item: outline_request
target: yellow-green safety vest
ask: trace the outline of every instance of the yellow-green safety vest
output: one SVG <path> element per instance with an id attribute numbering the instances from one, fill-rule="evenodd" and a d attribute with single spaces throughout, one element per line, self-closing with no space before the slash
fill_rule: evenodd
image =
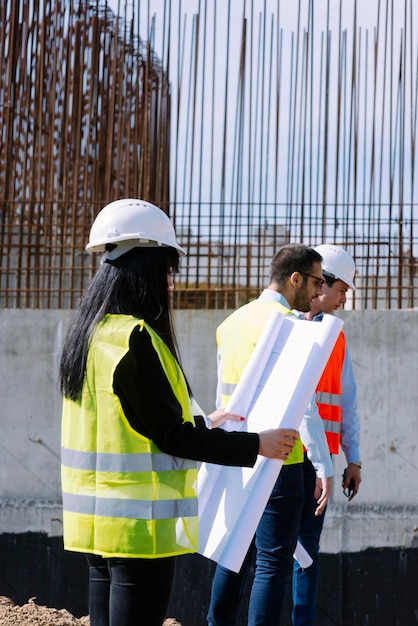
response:
<path id="1" fill-rule="evenodd" d="M 293 315 L 292 311 L 276 301 L 265 301 L 258 299 L 247 304 L 238 309 L 221 323 L 216 332 L 217 344 L 221 353 L 222 365 L 221 398 L 222 406 L 227 406 L 229 400 L 255 347 L 257 342 L 271 315 L 273 310 L 277 310 L 285 315 Z M 294 464 L 303 462 L 303 446 L 299 437 L 292 451 L 284 464 Z"/>
<path id="2" fill-rule="evenodd" d="M 64 545 L 67 550 L 97 554 L 106 557 L 158 558 L 196 552 L 198 538 L 197 463 L 163 453 L 153 441 L 135 431 L 130 425 L 113 390 L 113 380 L 115 369 L 128 350 L 130 337 L 135 327 L 139 326 L 141 332 L 148 332 L 174 393 L 182 408 L 184 421 L 193 421 L 188 390 L 182 371 L 166 344 L 144 321 L 127 315 L 106 315 L 94 330 L 91 338 L 81 399 L 77 403 L 66 398 L 63 402 L 62 429 L 62 471 Z"/>

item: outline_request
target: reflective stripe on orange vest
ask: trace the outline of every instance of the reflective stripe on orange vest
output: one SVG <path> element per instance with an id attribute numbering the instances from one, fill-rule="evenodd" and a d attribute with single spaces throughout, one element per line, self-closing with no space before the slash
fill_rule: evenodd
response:
<path id="1" fill-rule="evenodd" d="M 322 391 L 316 391 L 316 402 L 318 403 L 327 404 L 333 406 L 341 406 L 341 395 Z"/>

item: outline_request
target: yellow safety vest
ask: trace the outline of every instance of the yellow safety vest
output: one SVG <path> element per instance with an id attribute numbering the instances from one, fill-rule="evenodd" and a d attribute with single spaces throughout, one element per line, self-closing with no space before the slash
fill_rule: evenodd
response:
<path id="1" fill-rule="evenodd" d="M 68 550 L 98 554 L 107 557 L 157 558 L 195 552 L 198 538 L 197 475 L 197 463 L 163 453 L 153 441 L 135 431 L 130 425 L 113 390 L 113 378 L 116 367 L 129 349 L 129 339 L 135 327 L 139 326 L 141 332 L 148 332 L 174 393 L 182 408 L 184 421 L 193 422 L 187 386 L 181 369 L 166 345 L 157 334 L 142 320 L 127 315 L 106 315 L 93 332 L 88 355 L 85 380 L 80 401 L 75 402 L 65 398 L 63 404 L 62 431 L 62 473 L 64 545 Z"/>
<path id="2" fill-rule="evenodd" d="M 221 390 L 222 406 L 226 406 L 254 349 L 257 342 L 271 315 L 273 310 L 277 310 L 285 315 L 293 315 L 292 311 L 276 301 L 268 301 L 256 300 L 238 309 L 222 322 L 217 330 L 216 337 L 222 360 L 222 373 Z M 285 464 L 303 463 L 303 447 L 299 437 Z"/>

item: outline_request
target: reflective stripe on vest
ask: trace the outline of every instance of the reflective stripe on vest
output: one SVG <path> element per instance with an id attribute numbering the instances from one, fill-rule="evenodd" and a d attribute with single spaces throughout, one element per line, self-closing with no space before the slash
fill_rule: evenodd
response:
<path id="1" fill-rule="evenodd" d="M 265 301 L 258 299 L 238 309 L 232 314 L 218 327 L 216 335 L 222 359 L 222 377 L 221 386 L 222 406 L 226 406 L 240 378 L 257 342 L 273 311 L 277 310 L 285 315 L 294 315 L 291 311 L 276 301 Z M 299 437 L 285 464 L 303 463 L 303 447 Z"/>
<path id="2" fill-rule="evenodd" d="M 332 433 L 340 433 L 341 431 L 341 422 L 338 422 L 330 420 L 325 420 L 324 418 L 323 423 L 325 432 Z"/>
<path id="3" fill-rule="evenodd" d="M 232 396 L 233 393 L 237 385 L 237 383 L 227 383 L 222 381 L 221 384 L 221 392 L 222 396 L 228 397 Z"/>
<path id="4" fill-rule="evenodd" d="M 115 454 L 90 452 L 61 448 L 61 461 L 64 466 L 82 470 L 109 472 L 145 472 L 154 471 L 158 472 L 167 471 L 174 469 L 194 469 L 197 462 L 176 457 L 163 453 L 143 454 L 139 453 L 135 455 L 127 454 Z"/>
<path id="5" fill-rule="evenodd" d="M 64 398 L 62 430 L 62 469 L 64 544 L 66 549 L 97 554 L 108 557 L 127 557 L 150 558 L 179 555 L 196 551 L 198 527 L 197 516 L 197 463 L 163 453 L 153 441 L 133 430 L 125 416 L 118 397 L 113 392 L 114 372 L 119 362 L 128 351 L 131 334 L 137 326 L 141 332 L 148 332 L 167 378 L 181 407 L 184 421 L 193 421 L 187 386 L 182 371 L 168 348 L 156 333 L 142 321 L 130 316 L 120 315 L 106 315 L 96 328 L 91 338 L 81 401 L 76 403 Z"/>
<path id="6" fill-rule="evenodd" d="M 95 496 L 90 496 L 77 494 L 63 493 L 63 506 L 66 511 L 87 515 L 104 516 L 115 518 L 153 520 L 188 517 L 197 515 L 197 502 L 195 498 L 176 500 L 153 501 L 145 500 L 131 500 L 115 498 L 98 498 Z"/>
<path id="7" fill-rule="evenodd" d="M 316 396 L 316 402 L 319 403 L 326 404 L 332 406 L 341 406 L 341 396 L 338 394 L 327 392 L 321 391 L 317 391 Z"/>

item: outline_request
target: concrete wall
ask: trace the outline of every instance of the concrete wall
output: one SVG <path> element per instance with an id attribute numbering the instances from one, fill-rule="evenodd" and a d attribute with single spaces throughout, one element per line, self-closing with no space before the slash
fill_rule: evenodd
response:
<path id="1" fill-rule="evenodd" d="M 361 450 L 364 467 L 360 494 L 350 504 L 345 500 L 340 487 L 340 478 L 344 465 L 343 454 L 336 459 L 336 477 L 331 505 L 328 509 L 322 541 L 322 550 L 329 553 L 358 552 L 371 547 L 418 548 L 418 410 L 418 311 L 352 311 L 342 312 L 358 385 L 358 401 L 362 424 Z M 50 536 L 60 536 L 62 528 L 61 522 L 59 466 L 61 401 L 57 387 L 57 367 L 62 340 L 71 315 L 70 311 L 48 311 L 2 310 L 0 314 L 0 404 L 1 408 L 0 501 L 0 533 L 43 532 Z M 196 397 L 204 409 L 209 413 L 214 407 L 216 376 L 215 328 L 229 311 L 177 311 L 175 321 L 183 364 Z"/>

